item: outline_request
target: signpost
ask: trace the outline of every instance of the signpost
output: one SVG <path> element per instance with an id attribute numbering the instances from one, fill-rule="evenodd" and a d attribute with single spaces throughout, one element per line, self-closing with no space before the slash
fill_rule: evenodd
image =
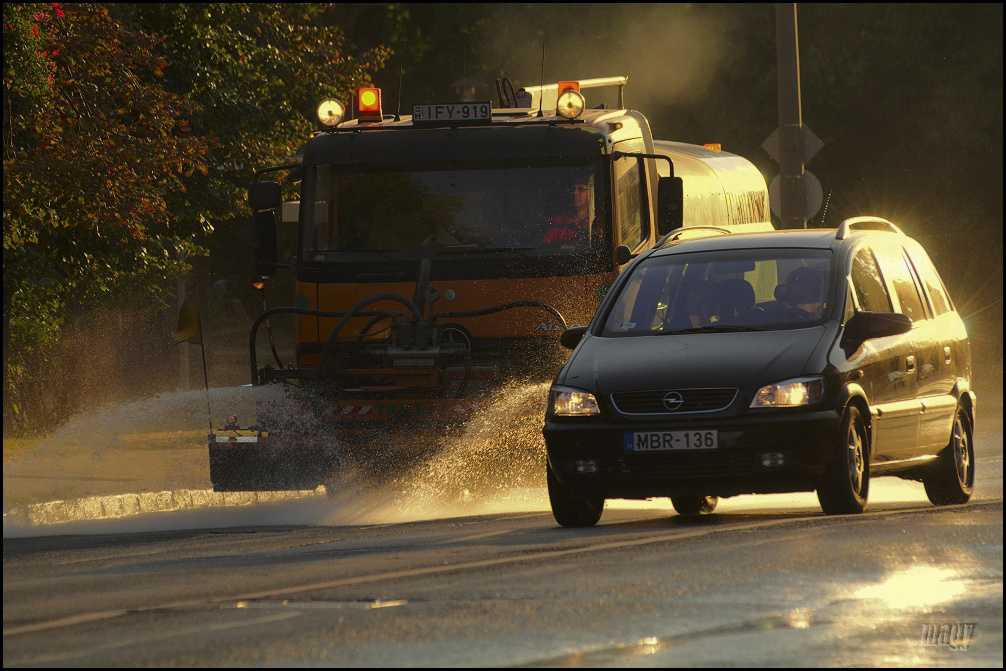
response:
<path id="1" fill-rule="evenodd" d="M 823 201 L 823 193 L 820 183 L 814 175 L 804 169 L 804 164 L 822 148 L 823 142 L 808 128 L 802 124 L 796 3 L 780 3 L 776 6 L 779 127 L 761 144 L 769 155 L 780 164 L 780 173 L 770 182 L 769 193 L 771 211 L 781 220 L 781 228 L 806 228 L 806 222 L 818 212 Z"/>

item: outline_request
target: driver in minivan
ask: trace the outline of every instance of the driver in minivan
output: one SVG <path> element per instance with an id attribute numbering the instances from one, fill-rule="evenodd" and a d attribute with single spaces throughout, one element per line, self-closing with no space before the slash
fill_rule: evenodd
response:
<path id="1" fill-rule="evenodd" d="M 808 319 L 817 319 L 822 315 L 824 306 L 823 295 L 823 272 L 809 267 L 801 267 L 791 272 L 786 283 L 786 291 L 789 304 L 805 313 Z"/>

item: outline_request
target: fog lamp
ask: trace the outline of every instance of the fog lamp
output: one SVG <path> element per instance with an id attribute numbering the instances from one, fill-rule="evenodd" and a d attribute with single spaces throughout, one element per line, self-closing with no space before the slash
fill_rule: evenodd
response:
<path id="1" fill-rule="evenodd" d="M 597 468 L 596 461 L 592 459 L 586 460 L 576 460 L 575 465 L 577 473 L 597 473 Z"/>
<path id="2" fill-rule="evenodd" d="M 784 465 L 785 461 L 785 456 L 781 453 L 766 453 L 761 455 L 761 462 L 763 467 L 775 467 Z"/>

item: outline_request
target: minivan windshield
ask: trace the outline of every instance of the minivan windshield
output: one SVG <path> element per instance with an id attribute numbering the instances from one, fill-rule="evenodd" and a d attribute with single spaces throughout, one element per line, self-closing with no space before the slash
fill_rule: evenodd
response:
<path id="1" fill-rule="evenodd" d="M 748 249 L 651 256 L 633 269 L 606 318 L 602 336 L 622 336 L 780 329 L 805 326 L 822 321 L 831 312 L 832 256 L 830 250 L 786 249 Z"/>

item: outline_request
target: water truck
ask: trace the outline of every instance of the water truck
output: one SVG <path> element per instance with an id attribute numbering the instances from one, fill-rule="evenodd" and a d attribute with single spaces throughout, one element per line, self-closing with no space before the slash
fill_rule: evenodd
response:
<path id="1" fill-rule="evenodd" d="M 283 385 L 288 403 L 259 411 L 255 425 L 241 428 L 234 419 L 209 439 L 210 478 L 216 491 L 302 490 L 334 485 L 350 460 L 377 469 L 406 465 L 437 447 L 439 436 L 455 431 L 511 381 L 549 382 L 566 359 L 558 338 L 568 325 L 587 324 L 615 276 L 634 256 L 667 238 L 698 228 L 771 230 L 766 180 L 750 161 L 714 147 L 655 140 L 644 114 L 624 107 L 625 76 L 538 85 L 516 91 L 504 78 L 499 100 L 415 104 L 410 115 L 384 113 L 380 88 L 361 88 L 355 96 L 355 118 L 347 119 L 345 104 L 329 98 L 318 107 L 320 129 L 307 141 L 298 162 L 261 169 L 248 193 L 256 235 L 256 272 L 268 277 L 283 269 L 294 275 L 293 305 L 265 310 L 252 327 L 249 340 L 251 385 Z M 258 349 L 261 327 L 278 318 L 294 319 L 295 359 L 284 363 L 272 346 L 272 360 L 260 365 Z M 281 265 L 277 250 L 277 224 L 296 226 L 294 256 Z M 588 107 L 588 97 L 604 86 L 616 102 Z M 299 185 L 299 200 L 283 203 L 283 180 Z M 522 421 L 543 423 L 540 407 Z"/>

